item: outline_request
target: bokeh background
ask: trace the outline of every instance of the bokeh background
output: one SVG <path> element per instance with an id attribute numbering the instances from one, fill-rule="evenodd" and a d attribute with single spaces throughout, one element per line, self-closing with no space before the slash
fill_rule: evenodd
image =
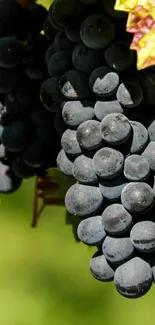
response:
<path id="1" fill-rule="evenodd" d="M 155 303 L 155 287 L 153 286 L 147 295 L 137 300 L 129 300 L 119 295 L 116 291 L 113 283 L 104 284 L 97 281 L 90 275 L 89 268 L 89 260 L 95 250 L 75 241 L 72 230 L 72 226 L 66 223 L 66 212 L 64 207 L 49 206 L 45 208 L 42 214 L 37 228 L 33 229 L 31 225 L 34 191 L 34 179 L 24 182 L 20 190 L 13 194 L 0 197 L 0 325 L 115 325 L 147 325 L 154 325 Z M 51 1 L 38 1 L 48 7 Z"/>

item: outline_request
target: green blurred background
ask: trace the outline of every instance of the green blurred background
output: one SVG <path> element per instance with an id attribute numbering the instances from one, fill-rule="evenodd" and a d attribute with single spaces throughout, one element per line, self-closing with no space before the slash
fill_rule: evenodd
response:
<path id="1" fill-rule="evenodd" d="M 71 225 L 65 225 L 66 215 L 65 208 L 53 206 L 46 207 L 39 221 L 38 227 L 34 229 L 31 226 L 32 213 L 34 190 L 34 179 L 24 182 L 20 190 L 13 194 L 0 197 L 0 325 L 95 325 L 116 325 L 133 324 L 149 325 L 154 324 L 155 288 L 153 287 L 147 295 L 137 300 L 128 300 L 119 295 L 116 291 L 113 283 L 104 284 L 97 281 L 90 275 L 89 268 L 89 260 L 95 250 L 86 246 L 81 243 L 76 243 L 73 235 Z M 40 3 L 48 6 L 52 1 L 40 1 Z"/>

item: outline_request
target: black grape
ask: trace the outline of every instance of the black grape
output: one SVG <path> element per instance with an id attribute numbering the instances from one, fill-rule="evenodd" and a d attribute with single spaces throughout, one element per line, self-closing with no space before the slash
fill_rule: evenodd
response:
<path id="1" fill-rule="evenodd" d="M 51 44 L 50 45 L 46 51 L 45 56 L 45 60 L 47 66 L 49 60 L 55 52 L 54 48 L 54 44 L 53 43 Z"/>
<path id="2" fill-rule="evenodd" d="M 82 216 L 80 217 L 91 216 L 97 214 L 100 209 L 102 208 L 104 200 L 102 196 L 98 187 L 79 184 L 74 184 L 74 185 L 70 187 L 66 194 L 65 199 L 65 205 L 68 212 L 73 213 L 71 214 Z"/>
<path id="3" fill-rule="evenodd" d="M 93 70 L 102 65 L 104 61 L 103 60 L 103 55 L 102 51 L 96 51 L 89 48 L 84 44 L 82 43 L 78 43 L 75 47 L 73 51 L 72 58 L 73 64 L 75 69 L 82 71 L 82 72 L 90 74 Z"/>
<path id="4" fill-rule="evenodd" d="M 144 252 L 151 252 L 155 250 L 155 223 L 151 221 L 149 221 L 145 220 L 147 221 L 142 221 L 135 224 L 132 228 L 130 233 L 130 237 L 133 244 L 137 250 Z"/>
<path id="5" fill-rule="evenodd" d="M 132 80 L 130 81 L 125 81 L 120 84 L 116 95 L 117 99 L 120 103 L 120 104 L 124 106 L 124 107 L 131 108 L 138 106 L 141 102 L 143 98 L 143 92 L 138 80 Z"/>
<path id="6" fill-rule="evenodd" d="M 151 170 L 154 172 L 155 172 L 155 142 L 153 141 L 149 142 L 149 143 L 144 151 L 143 150 L 142 157 L 146 159 L 147 159 L 148 162 Z"/>
<path id="7" fill-rule="evenodd" d="M 19 157 L 18 157 L 14 160 L 13 161 L 11 167 L 13 171 L 15 174 L 16 175 L 21 178 L 29 178 L 35 176 L 37 172 L 37 169 L 33 168 L 29 166 L 24 163 L 23 159 L 22 159 Z"/>
<path id="8" fill-rule="evenodd" d="M 129 261 L 118 267 L 115 273 L 114 277 L 114 281 L 116 288 L 120 294 L 128 298 L 137 298 L 142 296 L 146 294 L 149 290 L 152 284 L 152 271 L 150 265 L 139 257 L 134 257 Z"/>
<path id="9" fill-rule="evenodd" d="M 100 122 L 98 121 L 92 120 L 88 120 L 80 124 L 76 132 L 76 134 L 77 140 L 80 146 L 85 149 L 90 150 L 97 148 L 102 144 L 102 136 L 100 130 Z"/>
<path id="10" fill-rule="evenodd" d="M 106 259 L 110 262 L 116 264 L 121 264 L 123 263 L 132 257 L 134 253 L 134 247 L 129 237 L 124 237 L 120 238 L 107 236 L 104 241 L 102 247 L 102 251 Z"/>
<path id="11" fill-rule="evenodd" d="M 152 208 L 152 207 L 154 203 L 154 195 L 153 190 L 147 183 L 141 182 L 132 182 L 128 184 L 127 184 L 122 191 L 121 196 L 121 201 L 126 210 L 127 210 L 131 213 L 139 215 L 140 214 L 145 213 Z"/>
<path id="12" fill-rule="evenodd" d="M 73 175 L 72 170 L 73 166 L 73 162 L 74 160 L 66 155 L 65 151 L 62 148 L 57 157 L 57 166 L 59 169 L 64 175 L 71 176 Z"/>
<path id="13" fill-rule="evenodd" d="M 65 27 L 70 26 L 82 20 L 84 13 L 84 9 L 82 3 L 79 2 L 79 0 L 55 0 L 49 11 L 50 15 L 54 17 L 54 18 L 61 26 Z"/>
<path id="14" fill-rule="evenodd" d="M 120 198 L 121 197 L 121 193 L 124 187 L 128 184 L 128 180 L 121 174 L 111 179 L 99 179 L 99 186 L 101 193 L 105 199 L 106 198 L 109 201 L 117 202 Z"/>
<path id="15" fill-rule="evenodd" d="M 3 37 L 1 38 L 0 39 L 0 67 L 3 68 L 13 68 L 17 66 L 21 63 L 22 53 L 22 48 L 20 42 L 14 37 Z"/>
<path id="16" fill-rule="evenodd" d="M 66 123 L 63 121 L 61 112 L 57 112 L 55 115 L 54 120 L 54 127 L 57 133 L 61 136 L 62 136 L 62 134 L 66 131 L 67 127 Z"/>
<path id="17" fill-rule="evenodd" d="M 24 149 L 27 144 L 29 140 L 30 135 L 30 131 L 26 123 L 23 121 L 18 120 L 18 121 L 15 122 L 5 127 L 2 133 L 2 142 L 8 151 L 18 152 Z"/>
<path id="18" fill-rule="evenodd" d="M 27 165 L 33 168 L 38 168 L 42 166 L 45 163 L 46 159 L 44 149 L 41 143 L 36 139 L 37 140 L 34 140 L 26 150 L 24 150 L 22 154 L 22 158 Z"/>
<path id="19" fill-rule="evenodd" d="M 83 122 L 94 118 L 94 114 L 93 103 L 90 101 L 67 101 L 64 105 L 62 111 L 62 115 L 63 119 L 67 125 L 71 128 L 75 128 L 75 129 Z"/>
<path id="20" fill-rule="evenodd" d="M 94 169 L 93 166 L 93 159 L 88 156 L 83 154 L 76 158 L 73 164 L 72 171 L 73 175 L 77 181 L 83 184 L 87 184 L 92 185 L 98 183 L 98 179 Z"/>
<path id="21" fill-rule="evenodd" d="M 101 121 L 103 118 L 109 114 L 114 113 L 123 113 L 123 109 L 120 104 L 117 100 L 113 100 L 105 101 L 97 100 L 94 107 L 94 110 L 96 118 Z"/>
<path id="22" fill-rule="evenodd" d="M 63 134 L 61 138 L 61 145 L 65 152 L 70 155 L 78 155 L 82 154 L 82 151 L 80 146 L 77 140 L 76 135 L 76 131 L 68 129 L 63 133 Z"/>
<path id="23" fill-rule="evenodd" d="M 87 218 L 81 221 L 78 226 L 77 233 L 80 240 L 84 243 L 91 246 L 95 246 L 100 244 L 105 239 L 106 235 L 102 222 L 102 220 L 101 216 L 95 216 L 93 217 Z"/>
<path id="24" fill-rule="evenodd" d="M 102 218 L 104 226 L 105 231 L 112 235 L 119 235 L 123 234 L 128 231 L 132 224 L 132 217 L 130 213 L 124 208 L 122 204 L 118 203 L 115 203 L 110 205 L 103 211 L 102 216 Z"/>
<path id="25" fill-rule="evenodd" d="M 41 81 L 45 78 L 46 74 L 45 67 L 42 63 L 42 65 L 34 60 L 28 60 L 24 65 L 24 71 L 27 77 L 35 81 Z"/>
<path id="26" fill-rule="evenodd" d="M 153 119 L 149 124 L 148 129 L 147 127 L 148 133 L 150 142 L 151 141 L 155 141 L 155 120 L 153 117 Z"/>
<path id="27" fill-rule="evenodd" d="M 57 32 L 56 29 L 53 28 L 50 23 L 49 17 L 47 17 L 44 21 L 43 26 L 44 34 L 47 39 L 47 40 L 52 41 L 54 40 L 54 36 L 55 37 Z"/>
<path id="28" fill-rule="evenodd" d="M 22 183 L 22 179 L 15 175 L 9 166 L 5 165 L 5 163 L 0 162 L 0 193 L 5 194 L 12 193 L 16 191 L 20 187 Z"/>
<path id="29" fill-rule="evenodd" d="M 105 257 L 100 250 L 93 255 L 93 256 L 90 261 L 90 271 L 93 277 L 98 280 L 100 281 L 107 282 L 113 280 L 114 276 L 114 271 L 110 264 L 108 262 Z"/>
<path id="30" fill-rule="evenodd" d="M 80 32 L 81 39 L 85 45 L 95 50 L 103 49 L 107 47 L 113 40 L 115 36 L 115 28 L 113 24 L 110 19 L 103 14 L 94 14 L 89 16 L 85 19 L 81 25 Z"/>
<path id="31" fill-rule="evenodd" d="M 120 113 L 113 113 L 109 114 L 102 119 L 100 127 L 101 133 L 102 136 L 105 142 L 112 145 L 118 145 L 126 141 L 129 137 L 131 133 L 131 127 L 130 122 L 126 116 Z"/>
<path id="32" fill-rule="evenodd" d="M 67 98 L 73 100 L 85 99 L 89 97 L 90 96 L 89 81 L 87 76 L 83 73 L 79 71 L 75 70 L 70 70 L 61 77 L 60 82 L 60 88 L 63 95 Z"/>
<path id="33" fill-rule="evenodd" d="M 49 21 L 52 27 L 58 31 L 63 31 L 64 29 L 64 28 L 55 18 L 53 14 L 53 2 L 49 8 L 49 12 L 48 15 Z"/>
<path id="34" fill-rule="evenodd" d="M 6 109 L 8 113 L 18 114 L 22 114 L 27 112 L 28 111 L 27 107 L 24 106 L 18 102 L 15 98 L 12 93 L 8 93 L 6 97 L 5 98 Z"/>
<path id="35" fill-rule="evenodd" d="M 52 112 L 53 111 L 55 111 L 55 107 L 54 102 L 58 103 L 62 101 L 63 101 L 63 97 L 60 91 L 59 87 L 59 83 L 60 77 L 59 77 L 55 76 L 57 77 L 52 77 L 47 79 L 44 81 L 43 82 L 40 87 L 40 99 L 44 106 Z"/>
<path id="36" fill-rule="evenodd" d="M 114 149 L 107 147 L 105 147 L 97 151 L 93 158 L 93 163 L 96 174 L 100 177 L 106 179 L 112 178 L 120 174 L 122 170 L 124 161 L 124 157 L 123 157 L 122 153 Z"/>
<path id="37" fill-rule="evenodd" d="M 124 174 L 126 178 L 130 181 L 141 181 L 146 179 L 149 175 L 150 171 L 150 167 L 149 163 L 145 157 L 138 155 L 134 154 L 136 155 L 132 155 L 126 158 L 124 164 Z"/>
<path id="38" fill-rule="evenodd" d="M 95 94 L 96 95 L 100 97 L 107 97 L 113 95 L 116 91 L 119 85 L 119 77 L 117 73 L 112 71 L 111 69 L 105 66 L 101 66 L 103 67 L 96 68 L 91 74 L 89 78 L 89 84 L 91 89 Z"/>
<path id="39" fill-rule="evenodd" d="M 66 37 L 65 32 L 60 32 L 56 34 L 55 38 L 53 43 L 55 52 L 66 51 L 72 51 L 75 45 L 75 44 Z"/>
<path id="40" fill-rule="evenodd" d="M 54 53 L 48 61 L 47 66 L 49 75 L 52 77 L 55 76 L 60 76 L 64 74 L 66 72 L 72 68 L 72 53 L 69 51 L 60 51 L 55 53 Z"/>
<path id="41" fill-rule="evenodd" d="M 65 28 L 65 33 L 68 39 L 71 41 L 76 43 L 80 41 L 80 28 L 79 24 L 74 25 L 70 26 L 69 26 Z"/>
<path id="42" fill-rule="evenodd" d="M 130 49 L 128 44 L 123 41 L 116 41 L 116 42 L 112 44 L 106 49 L 105 54 L 105 60 L 106 62 L 113 70 L 118 71 L 123 71 L 129 68 L 132 64 L 134 59 L 133 57 L 133 53 Z"/>

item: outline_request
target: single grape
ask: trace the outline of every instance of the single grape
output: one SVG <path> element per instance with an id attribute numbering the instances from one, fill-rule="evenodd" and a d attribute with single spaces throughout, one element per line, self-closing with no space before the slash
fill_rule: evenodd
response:
<path id="1" fill-rule="evenodd" d="M 103 138 L 103 140 L 109 144 L 114 145 L 118 145 L 126 141 L 129 137 L 131 133 L 131 127 L 130 122 L 126 116 L 120 113 L 112 113 L 110 114 L 109 114 L 102 119 L 100 126 L 101 134 Z"/>
<path id="2" fill-rule="evenodd" d="M 53 44 L 54 44 L 54 48 L 55 52 L 66 51 L 72 51 L 74 47 L 74 43 L 67 38 L 65 34 L 65 32 L 60 32 L 56 34 Z"/>
<path id="3" fill-rule="evenodd" d="M 150 252 L 155 250 L 155 223 L 151 221 L 142 221 L 137 223 L 131 228 L 130 238 L 131 240 L 136 249 L 143 252 Z"/>
<path id="4" fill-rule="evenodd" d="M 66 37 L 71 41 L 77 43 L 80 41 L 80 28 L 79 24 L 74 24 L 74 25 L 66 27 L 65 30 Z"/>
<path id="5" fill-rule="evenodd" d="M 3 37 L 1 38 L 0 39 L 0 67 L 3 68 L 13 68 L 17 66 L 21 63 L 22 53 L 22 47 L 19 41 L 14 37 Z"/>
<path id="6" fill-rule="evenodd" d="M 90 74 L 92 71 L 98 67 L 102 66 L 103 62 L 104 62 L 103 57 L 103 52 L 101 51 L 96 51 L 89 48 L 84 44 L 80 42 L 75 47 L 72 54 L 72 61 L 75 69 L 82 71 L 84 73 Z"/>
<path id="7" fill-rule="evenodd" d="M 154 172 L 155 172 L 155 143 L 154 141 L 150 141 L 145 150 L 143 151 L 142 156 L 143 158 L 147 159 L 148 162 L 151 170 Z"/>
<path id="8" fill-rule="evenodd" d="M 93 103 L 90 101 L 67 101 L 64 105 L 62 111 L 62 116 L 65 123 L 71 128 L 76 129 L 79 125 L 85 121 L 89 120 L 94 118 L 94 114 Z"/>
<path id="9" fill-rule="evenodd" d="M 93 158 L 93 162 L 94 168 L 96 173 L 99 177 L 107 179 L 112 178 L 120 174 L 122 170 L 124 161 L 124 158 L 122 154 L 118 151 L 114 149 L 106 147 L 103 148 L 97 151 Z"/>
<path id="10" fill-rule="evenodd" d="M 144 295 L 148 292 L 151 287 L 152 283 L 152 271 L 150 265 L 139 257 L 135 257 L 118 267 L 115 272 L 114 279 L 114 283 L 116 287 L 116 288 L 120 294 L 128 298 L 136 298 L 140 297 Z"/>
<path id="11" fill-rule="evenodd" d="M 106 235 L 102 222 L 102 220 L 101 216 L 95 216 L 84 219 L 80 222 L 78 227 L 77 232 L 79 239 L 84 243 L 91 246 L 95 246 L 100 244 L 105 239 Z"/>
<path id="12" fill-rule="evenodd" d="M 67 129 L 63 134 L 61 138 L 61 145 L 65 152 L 70 155 L 78 155 L 82 154 L 82 151 L 76 137 L 76 131 L 69 129 Z"/>
<path id="13" fill-rule="evenodd" d="M 53 102 L 59 103 L 59 102 L 63 101 L 63 98 L 59 88 L 59 83 L 60 77 L 56 76 L 57 77 L 52 77 L 47 79 L 41 84 L 40 91 L 40 99 L 44 106 L 51 111 L 55 110 L 55 105 L 53 105 Z"/>
<path id="14" fill-rule="evenodd" d="M 119 113 L 123 114 L 123 109 L 118 101 L 116 100 L 103 101 L 97 100 L 94 107 L 94 110 L 96 118 L 101 121 L 103 118 L 109 114 L 114 113 Z"/>
<path id="15" fill-rule="evenodd" d="M 49 17 L 47 17 L 44 21 L 43 26 L 44 34 L 47 40 L 52 41 L 53 41 L 55 37 L 57 32 L 56 29 L 55 29 L 51 26 Z"/>
<path id="16" fill-rule="evenodd" d="M 53 43 L 51 44 L 50 45 L 46 51 L 45 56 L 45 60 L 47 66 L 49 60 L 55 52 L 54 48 L 54 44 Z"/>
<path id="17" fill-rule="evenodd" d="M 125 237 L 121 238 L 106 236 L 102 246 L 102 251 L 106 259 L 110 262 L 116 264 L 121 264 L 123 263 L 132 257 L 134 253 L 134 247 L 129 237 Z"/>
<path id="18" fill-rule="evenodd" d="M 93 256 L 90 261 L 90 271 L 93 277 L 98 280 L 101 281 L 107 282 L 113 280 L 114 276 L 114 271 L 108 262 L 105 257 L 100 250 L 93 255 Z"/>
<path id="19" fill-rule="evenodd" d="M 124 176 L 130 181 L 140 181 L 145 180 L 148 176 L 150 172 L 150 167 L 148 162 L 147 159 L 139 155 L 135 154 L 136 155 L 132 155 L 126 158 L 124 164 Z"/>
<path id="20" fill-rule="evenodd" d="M 103 205 L 104 200 L 102 196 L 98 187 L 79 184 L 74 184 L 74 185 L 70 187 L 66 194 L 65 199 L 65 204 L 66 208 L 71 214 L 78 215 L 82 217 L 91 216 L 96 214 L 99 212 Z"/>
<path id="21" fill-rule="evenodd" d="M 26 150 L 24 150 L 22 154 L 22 158 L 27 165 L 33 168 L 38 168 L 42 166 L 44 164 L 45 160 L 44 151 L 42 146 L 39 142 L 38 140 L 34 140 Z"/>
<path id="22" fill-rule="evenodd" d="M 97 148 L 102 144 L 102 138 L 100 130 L 100 122 L 93 120 L 89 120 L 80 124 L 78 128 L 77 129 L 76 134 L 77 140 L 80 146 L 85 149 L 90 150 Z"/>
<path id="23" fill-rule="evenodd" d="M 94 14 L 90 15 L 85 19 L 81 25 L 80 32 L 81 39 L 84 44 L 89 47 L 95 50 L 103 49 L 107 47 L 113 40 L 115 36 L 115 29 L 114 25 L 108 17 L 107 17 L 103 14 Z"/>
<path id="24" fill-rule="evenodd" d="M 130 49 L 128 44 L 126 42 L 122 41 L 116 41 L 116 42 L 112 44 L 106 49 L 105 54 L 105 60 L 106 62 L 113 70 L 118 71 L 123 71 L 129 68 L 132 64 L 134 60 L 133 53 Z"/>
<path id="25" fill-rule="evenodd" d="M 64 27 L 71 26 L 76 23 L 77 23 L 82 20 L 84 13 L 84 9 L 82 3 L 81 4 L 79 0 L 55 0 L 50 10 L 52 15 L 58 23 Z"/>
<path id="26" fill-rule="evenodd" d="M 98 179 L 93 166 L 93 161 L 90 157 L 83 154 L 76 158 L 73 164 L 72 171 L 73 175 L 77 181 L 84 184 L 88 184 L 92 185 L 97 183 L 98 181 Z"/>
<path id="27" fill-rule="evenodd" d="M 120 84 L 118 88 L 116 96 L 121 105 L 125 106 L 123 107 L 132 108 L 138 106 L 141 102 L 143 98 L 143 92 L 141 87 L 139 83 L 139 81 L 133 80 L 129 81 L 125 81 Z"/>
<path id="28" fill-rule="evenodd" d="M 24 65 L 24 72 L 28 78 L 29 78 L 37 82 L 38 81 L 42 82 L 45 78 L 46 77 L 46 73 L 44 64 L 40 65 L 42 64 L 40 62 L 36 62 L 36 60 L 31 60 L 27 61 Z"/>
<path id="29" fill-rule="evenodd" d="M 54 53 L 48 61 L 47 66 L 48 72 L 51 77 L 57 76 L 61 76 L 62 75 L 72 68 L 72 53 L 69 51 L 61 51 Z"/>
<path id="30" fill-rule="evenodd" d="M 57 157 L 56 163 L 57 161 L 57 166 L 59 169 L 64 175 L 71 176 L 73 175 L 72 171 L 73 163 L 73 159 L 72 159 L 68 157 L 63 149 L 62 148 Z"/>
<path id="31" fill-rule="evenodd" d="M 63 31 L 64 29 L 64 28 L 55 18 L 53 14 L 53 2 L 49 8 L 49 12 L 48 15 L 49 21 L 52 27 L 58 31 Z"/>
<path id="32" fill-rule="evenodd" d="M 130 213 L 124 208 L 122 204 L 118 203 L 115 203 L 110 205 L 103 211 L 102 216 L 102 218 L 104 226 L 105 231 L 112 235 L 119 235 L 123 234 L 128 231 L 132 224 L 132 217 Z"/>
<path id="33" fill-rule="evenodd" d="M 37 169 L 35 168 L 33 168 L 25 164 L 22 158 L 18 157 L 14 160 L 13 161 L 11 167 L 13 171 L 15 174 L 16 175 L 21 178 L 29 178 L 35 176 L 37 172 Z"/>
<path id="34" fill-rule="evenodd" d="M 26 123 L 23 121 L 18 120 L 18 121 L 15 122 L 5 127 L 4 127 L 1 138 L 3 144 L 7 150 L 14 152 L 18 152 L 24 149 L 25 147 L 28 143 L 29 139 L 31 136 L 30 131 Z"/>
<path id="35" fill-rule="evenodd" d="M 137 214 L 145 213 L 151 208 L 154 203 L 154 195 L 153 190 L 147 183 L 141 182 L 132 182 L 128 184 L 127 184 L 122 191 L 121 196 L 121 201 L 125 209 L 129 211 L 130 213 Z"/>
<path id="36" fill-rule="evenodd" d="M 121 174 L 111 179 L 99 179 L 99 186 L 101 193 L 103 196 L 103 197 L 109 201 L 117 202 L 120 198 L 121 197 L 121 193 L 123 189 L 128 183 L 127 179 Z"/>
<path id="37" fill-rule="evenodd" d="M 107 97 L 113 95 L 116 91 L 119 85 L 119 77 L 117 73 L 112 71 L 110 68 L 103 66 L 102 67 L 96 68 L 91 74 L 89 78 L 89 85 L 94 94 L 100 97 Z"/>
<path id="38" fill-rule="evenodd" d="M 87 76 L 83 73 L 79 71 L 75 70 L 70 70 L 61 77 L 59 85 L 60 85 L 60 89 L 62 93 L 67 99 L 74 100 L 80 100 L 88 98 L 90 96 L 89 81 Z"/>

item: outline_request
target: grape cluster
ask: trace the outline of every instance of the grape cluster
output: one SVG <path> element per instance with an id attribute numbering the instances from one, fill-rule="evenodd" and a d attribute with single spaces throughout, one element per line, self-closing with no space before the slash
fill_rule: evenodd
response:
<path id="1" fill-rule="evenodd" d="M 43 81 L 48 78 L 48 73 L 45 62 L 45 53 L 56 33 L 55 29 L 49 26 L 48 11 L 41 5 L 35 4 L 35 1 L 30 1 L 2 0 L 0 3 L 0 193 L 8 193 L 16 190 L 21 184 L 23 178 L 28 178 L 36 175 L 43 176 L 47 168 L 51 166 L 56 166 L 56 157 L 60 149 L 60 137 L 55 128 L 55 123 L 57 123 L 57 118 L 55 113 L 45 109 L 40 98 L 40 87 Z M 44 35 L 40 32 L 44 29 Z"/>
<path id="2" fill-rule="evenodd" d="M 91 246 L 97 246 L 98 250 L 90 262 L 90 271 L 97 280 L 104 281 L 114 280 L 114 284 L 119 293 L 128 298 L 134 298 L 142 296 L 150 289 L 155 277 L 154 257 L 155 247 L 155 225 L 154 221 L 155 185 L 155 129 L 154 118 L 148 121 L 144 115 L 151 115 L 152 109 L 155 102 L 153 72 L 147 69 L 144 73 L 136 71 L 136 62 L 134 54 L 129 48 L 131 37 L 125 32 L 126 20 L 126 15 L 114 11 L 114 0 L 80 0 L 55 0 L 49 9 L 48 17 L 50 25 L 58 31 L 46 52 L 45 58 L 49 76 L 42 84 L 40 90 L 41 101 L 49 111 L 57 111 L 59 130 L 61 137 L 61 149 L 57 157 L 57 165 L 61 172 L 68 176 L 74 176 L 76 183 L 70 187 L 65 196 L 65 204 L 67 209 L 71 214 L 79 216 L 81 220 L 77 230 L 79 239 L 84 243 Z"/>

